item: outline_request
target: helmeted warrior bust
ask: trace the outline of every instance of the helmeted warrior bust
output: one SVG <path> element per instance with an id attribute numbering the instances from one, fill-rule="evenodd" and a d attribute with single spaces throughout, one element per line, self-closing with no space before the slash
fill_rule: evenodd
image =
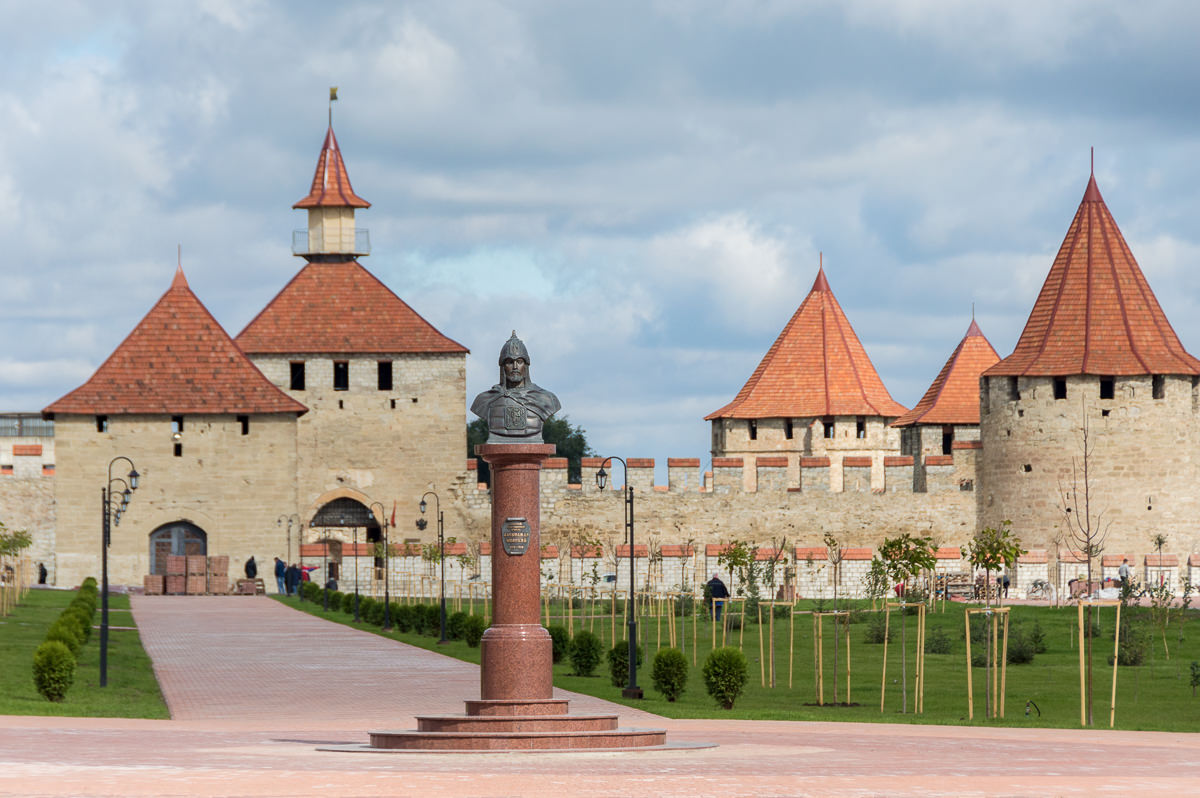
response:
<path id="1" fill-rule="evenodd" d="M 477 396 L 472 403 L 471 412 L 487 421 L 489 431 L 488 444 L 503 443 L 541 443 L 544 422 L 560 409 L 560 402 L 554 394 L 532 383 L 529 376 L 530 360 L 527 349 L 514 331 L 501 350 L 499 356 L 500 382 Z"/>

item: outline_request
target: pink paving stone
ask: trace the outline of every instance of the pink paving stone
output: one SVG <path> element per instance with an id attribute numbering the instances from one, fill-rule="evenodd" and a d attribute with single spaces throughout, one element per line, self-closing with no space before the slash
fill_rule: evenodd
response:
<path id="1" fill-rule="evenodd" d="M 392 795 L 603 796 L 1017 796 L 1190 794 L 1200 782 L 1200 735 L 1165 733 L 867 724 L 666 719 L 600 700 L 555 690 L 578 713 L 618 713 L 621 725 L 667 728 L 671 741 L 718 741 L 716 749 L 633 753 L 357 754 L 317 752 L 323 744 L 366 744 L 368 727 L 410 728 L 416 715 L 461 711 L 462 696 L 480 683 L 477 667 L 302 614 L 262 597 L 164 597 L 135 597 L 133 612 L 173 710 L 172 721 L 83 718 L 0 717 L 0 796 L 388 796 Z M 1200 713 L 1183 700 L 1179 712 Z"/>

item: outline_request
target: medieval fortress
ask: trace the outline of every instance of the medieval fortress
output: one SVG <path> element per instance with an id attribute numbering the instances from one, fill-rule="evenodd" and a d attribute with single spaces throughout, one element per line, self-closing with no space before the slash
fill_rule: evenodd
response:
<path id="1" fill-rule="evenodd" d="M 879 543 L 904 531 L 934 538 L 941 572 L 965 572 L 964 546 L 976 531 L 1008 520 L 1028 551 L 1015 568 L 1018 591 L 1036 579 L 1065 580 L 1087 570 L 1068 523 L 1082 514 L 1108 533 L 1096 563 L 1110 576 L 1127 557 L 1144 580 L 1200 581 L 1200 458 L 1200 361 L 1183 349 L 1091 177 L 1015 350 L 1002 359 L 973 321 L 920 402 L 910 410 L 891 399 L 821 269 L 810 292 L 735 398 L 711 414 L 711 460 L 668 459 L 668 485 L 654 485 L 654 460 L 628 459 L 628 479 L 637 501 L 634 566 L 647 588 L 695 590 L 714 569 L 725 545 L 737 539 L 758 545 L 758 558 L 777 562 L 800 596 L 831 595 L 835 573 L 824 538 L 831 534 L 842 549 L 837 588 L 854 595 Z M 426 491 L 436 491 L 444 518 L 450 580 L 489 579 L 490 494 L 465 452 L 466 348 L 436 329 L 358 263 L 371 248 L 354 215 L 370 205 L 355 193 L 331 126 L 308 194 L 293 206 L 308 215 L 308 227 L 293 237 L 293 252 L 306 263 L 242 332 L 231 338 L 192 292 L 181 267 L 156 305 L 86 383 L 37 413 L 0 414 L 0 522 L 34 535 L 34 554 L 58 585 L 74 585 L 100 568 L 100 490 L 135 464 L 142 482 L 111 539 L 110 581 L 137 587 L 146 575 L 163 573 L 168 554 L 229 555 L 235 574 L 251 555 L 266 573 L 274 556 L 319 567 L 312 577 L 377 591 L 384 566 L 395 589 L 416 589 L 433 571 L 420 546 L 436 540 L 436 511 L 421 533 L 411 526 L 414 507 Z M 623 538 L 624 486 L 596 487 L 597 459 L 584 459 L 580 484 L 569 484 L 566 459 L 551 459 L 542 475 L 542 571 L 548 584 L 627 584 L 631 557 Z M 386 537 L 398 555 L 383 559 L 378 543 Z"/>

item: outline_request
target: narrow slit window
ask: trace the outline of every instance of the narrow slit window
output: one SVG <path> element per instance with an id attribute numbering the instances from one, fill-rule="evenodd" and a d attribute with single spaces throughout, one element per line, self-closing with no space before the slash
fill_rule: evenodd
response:
<path id="1" fill-rule="evenodd" d="M 1011 401 L 1018 401 L 1021 397 L 1019 388 L 1018 377 L 1013 376 L 1008 378 L 1008 399 Z"/>
<path id="2" fill-rule="evenodd" d="M 184 421 L 183 416 L 172 416 L 171 428 L 172 434 L 184 432 Z"/>
<path id="3" fill-rule="evenodd" d="M 249 435 L 249 428 L 250 424 L 248 415 L 238 415 L 237 420 L 240 426 L 242 436 Z"/>
<path id="4" fill-rule="evenodd" d="M 175 457 L 181 457 L 183 452 L 183 447 L 182 443 L 175 443 L 173 447 L 173 453 Z"/>
<path id="5" fill-rule="evenodd" d="M 290 389 L 297 391 L 305 390 L 305 362 L 290 362 Z"/>
<path id="6" fill-rule="evenodd" d="M 100 433 L 108 432 L 109 428 L 108 423 L 108 417 L 105 415 L 96 415 L 96 424 L 97 432 L 102 432 Z"/>
<path id="7" fill-rule="evenodd" d="M 757 440 L 757 421 L 753 419 L 748 420 L 748 424 L 749 440 Z"/>
<path id="8" fill-rule="evenodd" d="M 334 361 L 333 366 L 333 387 L 335 391 L 345 391 L 349 389 L 349 365 L 348 361 Z"/>
<path id="9" fill-rule="evenodd" d="M 785 438 L 789 440 L 793 439 L 794 435 L 794 425 L 792 419 L 789 418 L 784 420 L 784 424 Z"/>
<path id="10" fill-rule="evenodd" d="M 1054 389 L 1054 400 L 1063 400 L 1067 398 L 1067 385 L 1065 377 L 1057 377 L 1053 379 Z"/>
<path id="11" fill-rule="evenodd" d="M 393 361 L 378 361 L 378 390 L 385 391 L 390 391 L 393 387 Z"/>
<path id="12" fill-rule="evenodd" d="M 942 442 L 941 453 L 944 455 L 950 455 L 953 451 L 953 442 L 954 438 L 953 427 L 943 427 L 942 434 Z"/>
<path id="13" fill-rule="evenodd" d="M 866 424 L 865 417 L 859 415 L 856 419 L 856 437 L 859 439 L 866 439 Z"/>
<path id="14" fill-rule="evenodd" d="M 834 419 L 831 417 L 825 417 L 823 420 L 823 438 L 830 439 L 834 438 Z"/>
<path id="15" fill-rule="evenodd" d="M 1165 375 L 1152 375 L 1152 398 L 1156 400 L 1164 399 L 1165 395 Z"/>
<path id="16" fill-rule="evenodd" d="M 1099 389 L 1100 399 L 1113 399 L 1115 394 L 1115 377 L 1101 377 L 1099 380 Z"/>

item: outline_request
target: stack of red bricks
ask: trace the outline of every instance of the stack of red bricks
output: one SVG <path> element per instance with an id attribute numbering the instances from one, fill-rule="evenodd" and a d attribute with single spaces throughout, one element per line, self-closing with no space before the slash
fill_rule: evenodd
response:
<path id="1" fill-rule="evenodd" d="M 229 559 L 228 555 L 217 555 L 208 557 L 208 593 L 223 595 L 229 593 L 229 579 L 228 575 Z"/>
<path id="2" fill-rule="evenodd" d="M 164 591 L 165 580 L 163 575 L 155 574 L 144 576 L 144 595 L 162 595 Z"/>
<path id="3" fill-rule="evenodd" d="M 169 595 L 179 595 L 185 593 L 186 585 L 186 557 L 178 555 L 168 555 L 166 559 L 167 571 L 165 579 L 165 593 Z"/>
<path id="4" fill-rule="evenodd" d="M 207 593 L 207 558 L 202 555 L 187 555 L 186 560 L 187 569 L 186 590 L 187 595 L 202 595 Z"/>

